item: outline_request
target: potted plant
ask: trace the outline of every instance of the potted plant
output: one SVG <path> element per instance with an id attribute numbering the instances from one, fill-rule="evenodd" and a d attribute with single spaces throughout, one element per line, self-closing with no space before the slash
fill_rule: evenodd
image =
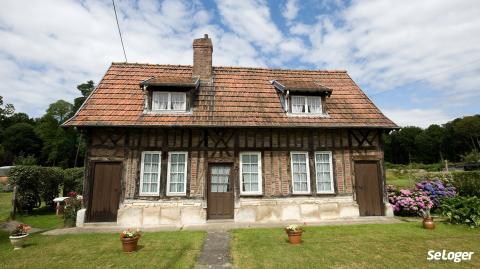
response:
<path id="1" fill-rule="evenodd" d="M 11 232 L 9 237 L 10 241 L 14 248 L 14 250 L 18 250 L 22 248 L 24 244 L 24 242 L 29 235 L 28 231 L 32 228 L 31 227 L 25 224 L 18 224 L 15 229 Z"/>
<path id="2" fill-rule="evenodd" d="M 420 214 L 422 215 L 423 219 L 423 228 L 428 229 L 433 229 L 435 228 L 435 224 L 433 218 L 430 213 L 430 208 L 428 208 L 420 210 Z"/>
<path id="3" fill-rule="evenodd" d="M 293 224 L 286 226 L 285 230 L 288 236 L 288 239 L 291 244 L 300 244 L 301 242 L 301 237 L 303 232 L 303 228 L 300 226 Z"/>
<path id="4" fill-rule="evenodd" d="M 139 230 L 137 229 L 138 230 L 126 229 L 128 230 L 124 230 L 120 235 L 120 238 L 122 243 L 123 249 L 124 252 L 129 253 L 133 252 L 137 250 L 137 244 L 139 239 L 141 235 Z"/>

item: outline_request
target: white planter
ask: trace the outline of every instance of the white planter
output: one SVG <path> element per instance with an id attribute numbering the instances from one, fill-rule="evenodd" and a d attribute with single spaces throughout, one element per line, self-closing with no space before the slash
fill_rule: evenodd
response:
<path id="1" fill-rule="evenodd" d="M 11 236 L 9 237 L 10 241 L 14 248 L 14 250 L 18 250 L 22 248 L 24 244 L 25 241 L 29 235 L 30 234 L 25 234 L 27 235 L 17 236 Z"/>

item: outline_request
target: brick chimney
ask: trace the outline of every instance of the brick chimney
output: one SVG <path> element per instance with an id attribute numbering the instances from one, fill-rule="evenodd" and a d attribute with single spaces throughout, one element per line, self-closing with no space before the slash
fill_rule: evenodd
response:
<path id="1" fill-rule="evenodd" d="M 206 33 L 203 38 L 194 39 L 193 44 L 193 76 L 200 76 L 200 79 L 205 80 L 211 79 L 212 75 L 212 58 L 213 46 L 211 40 Z"/>

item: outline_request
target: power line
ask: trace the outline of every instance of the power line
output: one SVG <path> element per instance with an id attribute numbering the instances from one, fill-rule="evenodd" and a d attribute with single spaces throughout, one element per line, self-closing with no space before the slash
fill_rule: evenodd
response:
<path id="1" fill-rule="evenodd" d="M 123 51 L 125 59 L 125 62 L 128 62 L 123 41 L 123 40 L 120 28 L 117 14 L 114 0 L 112 0 L 115 16 L 118 30 Z"/>

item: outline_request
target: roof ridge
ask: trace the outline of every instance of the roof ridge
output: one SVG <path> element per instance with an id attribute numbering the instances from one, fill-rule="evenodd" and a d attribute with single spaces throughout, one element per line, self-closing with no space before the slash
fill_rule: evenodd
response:
<path id="1" fill-rule="evenodd" d="M 240 69 L 245 70 L 245 69 L 254 71 L 257 70 L 273 71 L 300 72 L 317 72 L 336 73 L 348 73 L 346 72 L 348 71 L 339 69 L 340 70 L 331 69 L 333 70 L 311 69 L 288 69 L 278 68 L 258 67 L 253 67 L 233 66 L 213 66 L 214 69 L 233 69 L 231 70 Z"/>
<path id="2" fill-rule="evenodd" d="M 257 67 L 235 66 L 223 66 L 213 66 L 214 69 L 220 70 L 224 69 L 229 70 L 248 70 L 255 71 L 262 70 L 267 71 L 290 72 L 313 72 L 334 73 L 347 73 L 347 71 L 342 69 L 333 69 L 329 70 L 325 69 L 292 69 L 261 67 Z M 112 62 L 112 67 L 113 65 L 132 66 L 147 66 L 170 67 L 175 67 L 192 68 L 192 65 L 168 64 L 159 64 L 131 62 Z"/>

